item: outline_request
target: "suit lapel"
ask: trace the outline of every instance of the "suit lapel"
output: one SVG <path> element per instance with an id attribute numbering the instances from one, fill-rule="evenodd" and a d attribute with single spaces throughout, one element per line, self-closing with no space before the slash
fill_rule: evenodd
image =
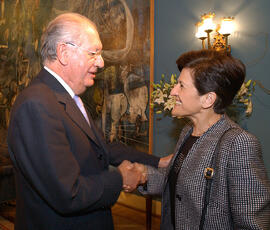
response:
<path id="1" fill-rule="evenodd" d="M 96 137 L 96 136 L 85 119 L 83 115 L 73 99 L 71 97 L 69 94 L 61 84 L 48 72 L 44 69 L 42 69 L 38 76 L 35 80 L 39 80 L 43 82 L 52 90 L 53 90 L 57 98 L 59 103 L 63 105 L 65 110 L 68 115 L 81 130 L 92 140 L 99 146 L 100 146 L 99 142 Z"/>
<path id="2" fill-rule="evenodd" d="M 92 139 L 98 146 L 99 144 L 99 143 L 96 138 L 96 136 L 93 131 L 93 123 L 90 122 L 91 126 L 91 128 L 85 119 L 83 115 L 78 107 L 74 101 L 70 96 L 69 94 L 67 95 L 62 95 L 56 94 L 56 95 L 58 99 L 59 103 L 64 104 L 65 110 L 66 112 L 69 116 L 80 129 L 84 131 L 86 135 Z"/>

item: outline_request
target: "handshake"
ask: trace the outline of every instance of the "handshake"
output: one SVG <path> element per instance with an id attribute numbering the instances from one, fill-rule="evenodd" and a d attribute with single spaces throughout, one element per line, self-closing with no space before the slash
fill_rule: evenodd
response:
<path id="1" fill-rule="evenodd" d="M 118 167 L 118 169 L 122 176 L 123 180 L 123 188 L 125 192 L 131 192 L 136 189 L 138 185 L 145 184 L 147 180 L 147 169 L 145 165 L 137 163 L 131 163 L 130 161 L 124 160 Z"/>

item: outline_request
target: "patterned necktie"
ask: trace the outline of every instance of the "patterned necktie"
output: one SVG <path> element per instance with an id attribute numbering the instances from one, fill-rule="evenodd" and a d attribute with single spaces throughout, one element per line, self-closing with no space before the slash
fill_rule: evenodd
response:
<path id="1" fill-rule="evenodd" d="M 80 110 L 88 123 L 90 125 L 89 119 L 87 114 L 83 103 L 80 97 L 76 95 L 75 94 L 73 98 L 77 105 Z"/>

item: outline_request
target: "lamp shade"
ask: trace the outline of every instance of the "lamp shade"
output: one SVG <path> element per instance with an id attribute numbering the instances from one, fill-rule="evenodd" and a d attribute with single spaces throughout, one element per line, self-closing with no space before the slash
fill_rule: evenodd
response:
<path id="1" fill-rule="evenodd" d="M 234 23 L 233 19 L 235 18 L 231 17 L 226 17 L 228 18 L 223 18 L 221 22 L 221 24 L 219 32 L 221 34 L 229 35 L 233 33 L 234 29 Z"/>
<path id="2" fill-rule="evenodd" d="M 201 39 L 202 38 L 206 38 L 207 36 L 207 34 L 204 29 L 203 24 L 202 22 L 199 22 L 196 24 L 197 30 L 195 35 L 196 37 Z"/>
<path id="3" fill-rule="evenodd" d="M 215 30 L 216 26 L 213 21 L 213 17 L 216 15 L 214 13 L 210 13 L 208 14 L 204 14 L 202 17 L 203 27 L 204 31 L 211 31 Z"/>

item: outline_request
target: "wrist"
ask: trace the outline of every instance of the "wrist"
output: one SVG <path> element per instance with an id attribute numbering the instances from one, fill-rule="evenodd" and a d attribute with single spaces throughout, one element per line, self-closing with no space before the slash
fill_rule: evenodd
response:
<path id="1" fill-rule="evenodd" d="M 142 174 L 141 184 L 144 185 L 147 183 L 147 168 L 144 164 Z"/>

